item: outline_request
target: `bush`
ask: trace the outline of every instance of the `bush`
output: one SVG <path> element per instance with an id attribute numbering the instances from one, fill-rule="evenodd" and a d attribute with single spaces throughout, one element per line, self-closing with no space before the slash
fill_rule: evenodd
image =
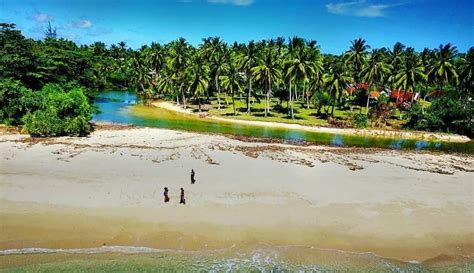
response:
<path id="1" fill-rule="evenodd" d="M 370 112 L 370 118 L 372 122 L 372 126 L 377 127 L 385 127 L 387 124 L 388 119 L 390 118 L 394 110 L 394 106 L 392 104 L 384 102 L 384 100 L 379 100 L 376 106 L 370 109 L 369 114 Z"/>
<path id="2" fill-rule="evenodd" d="M 369 124 L 368 118 L 367 115 L 358 113 L 359 114 L 354 114 L 352 118 L 352 121 L 354 128 L 367 128 Z"/>
<path id="3" fill-rule="evenodd" d="M 36 100 L 31 100 L 32 106 L 37 109 L 28 113 L 23 118 L 27 132 L 33 136 L 61 136 L 65 135 L 76 136 L 83 136 L 88 134 L 91 128 L 89 123 L 92 115 L 92 108 L 89 103 L 87 97 L 83 94 L 83 90 L 77 87 L 66 92 L 58 85 L 49 84 L 44 86 L 42 90 L 37 93 Z M 23 103 L 28 104 L 28 102 Z"/>
<path id="4" fill-rule="evenodd" d="M 422 111 L 422 107 L 418 104 L 414 104 L 406 111 L 405 116 L 408 121 L 407 122 L 404 126 L 404 127 L 417 130 L 428 130 L 428 124 L 427 120 L 423 114 Z"/>
<path id="5" fill-rule="evenodd" d="M 466 135 L 470 137 L 474 137 L 474 127 L 473 123 L 474 111 L 474 101 L 463 101 L 454 94 L 450 94 L 433 101 L 430 107 L 426 110 L 424 116 L 420 106 L 416 104 L 411 106 L 407 111 L 406 116 L 408 120 L 407 124 L 404 126 L 407 128 L 420 130 L 437 131 L 461 134 Z"/>
<path id="6" fill-rule="evenodd" d="M 32 95 L 32 91 L 26 88 L 18 81 L 9 78 L 0 80 L 0 123 L 3 123 L 7 125 L 21 125 L 22 123 L 21 118 L 26 114 L 28 109 L 22 102 L 22 97 L 29 97 Z"/>

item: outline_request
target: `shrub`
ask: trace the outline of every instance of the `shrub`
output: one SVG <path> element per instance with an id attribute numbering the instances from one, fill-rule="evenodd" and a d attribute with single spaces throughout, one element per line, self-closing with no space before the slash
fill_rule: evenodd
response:
<path id="1" fill-rule="evenodd" d="M 22 124 L 21 118 L 25 115 L 28 109 L 22 102 L 23 97 L 32 97 L 32 91 L 26 88 L 18 81 L 9 78 L 0 80 L 0 122 L 9 125 L 18 125 Z"/>
<path id="2" fill-rule="evenodd" d="M 357 128 L 367 128 L 369 124 L 369 123 L 367 115 L 358 113 L 359 114 L 354 114 L 352 118 L 352 122 L 354 127 Z"/>
<path id="3" fill-rule="evenodd" d="M 407 123 L 403 127 L 419 130 L 428 130 L 428 125 L 427 120 L 423 114 L 422 111 L 422 106 L 421 108 L 419 104 L 414 104 L 407 110 L 405 114 L 405 118 L 407 119 Z"/>
<path id="4" fill-rule="evenodd" d="M 92 108 L 89 103 L 87 97 L 83 94 L 83 90 L 78 87 L 66 92 L 58 85 L 47 84 L 41 91 L 37 92 L 39 100 L 33 103 L 36 110 L 28 113 L 23 118 L 27 132 L 33 136 L 61 136 L 65 135 L 76 136 L 83 136 L 88 134 L 91 128 L 89 122 L 91 120 Z"/>
<path id="5" fill-rule="evenodd" d="M 388 119 L 390 118 L 393 112 L 394 108 L 392 104 L 384 102 L 383 100 L 379 100 L 376 106 L 370 109 L 370 118 L 372 122 L 372 126 L 379 127 L 385 127 L 387 124 Z"/>
<path id="6" fill-rule="evenodd" d="M 407 128 L 420 130 L 437 131 L 462 134 L 470 137 L 474 136 L 474 126 L 473 122 L 474 112 L 474 101 L 464 101 L 460 99 L 454 94 L 450 94 L 435 100 L 433 102 L 430 107 L 426 110 L 424 116 L 420 106 L 416 104 L 411 106 L 407 111 L 406 114 L 408 121 L 405 126 Z"/>

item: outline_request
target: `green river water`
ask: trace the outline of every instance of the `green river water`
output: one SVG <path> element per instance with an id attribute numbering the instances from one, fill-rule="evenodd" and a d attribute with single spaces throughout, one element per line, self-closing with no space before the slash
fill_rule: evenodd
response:
<path id="1" fill-rule="evenodd" d="M 253 125 L 245 125 L 229 122 L 225 122 L 199 118 L 194 116 L 178 113 L 164 109 L 144 106 L 136 103 L 136 96 L 134 92 L 115 91 L 101 92 L 95 99 L 95 104 L 98 108 L 100 112 L 93 117 L 94 121 L 101 121 L 128 124 L 132 124 L 138 126 L 153 127 L 198 132 L 215 133 L 229 135 L 254 137 L 263 138 L 276 138 L 289 143 L 305 142 L 324 145 L 352 147 L 370 147 L 396 149 L 432 150 L 449 152 L 474 153 L 474 142 L 472 141 L 465 143 L 451 143 L 445 142 L 381 137 L 341 135 L 329 133 L 311 132 L 310 131 Z"/>

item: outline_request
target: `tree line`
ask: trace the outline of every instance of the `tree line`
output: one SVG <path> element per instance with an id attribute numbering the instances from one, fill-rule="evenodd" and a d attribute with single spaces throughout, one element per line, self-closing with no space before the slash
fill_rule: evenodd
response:
<path id="1" fill-rule="evenodd" d="M 218 37 L 205 38 L 199 46 L 192 46 L 183 37 L 166 44 L 153 43 L 134 50 L 130 48 L 123 42 L 108 47 L 102 42 L 79 46 L 72 42 L 56 37 L 51 29 L 44 40 L 37 41 L 25 38 L 13 24 L 0 24 L 0 82 L 1 123 L 22 124 L 32 119 L 23 118 L 35 108 L 19 107 L 18 112 L 12 114 L 7 106 L 14 100 L 7 96 L 16 96 L 20 105 L 26 101 L 13 88 L 26 88 L 33 93 L 56 86 L 58 94 L 78 90 L 91 101 L 93 91 L 112 89 L 135 89 L 139 97 L 145 102 L 158 98 L 168 98 L 186 106 L 193 103 L 201 109 L 202 105 L 214 101 L 218 110 L 231 101 L 233 114 L 238 115 L 235 100 L 245 101 L 246 107 L 242 112 L 252 115 L 252 100 L 263 101 L 264 116 L 271 115 L 273 111 L 284 111 L 290 120 L 295 117 L 298 108 L 314 109 L 318 116 L 331 119 L 335 108 L 350 112 L 355 125 L 367 126 L 368 119 L 379 121 L 371 124 L 381 124 L 396 112 L 407 121 L 406 126 L 410 128 L 437 131 L 445 131 L 473 135 L 473 77 L 474 47 L 463 53 L 459 53 L 454 45 L 448 44 L 419 52 L 398 42 L 391 48 L 371 49 L 364 39 L 353 40 L 347 51 L 339 55 L 322 53 L 316 41 L 296 37 L 285 39 L 281 37 L 267 40 L 228 44 Z M 377 97 L 372 97 L 371 93 L 394 89 L 403 90 L 402 95 L 420 93 L 422 100 L 403 100 L 404 103 L 390 102 L 385 93 Z M 433 90 L 438 90 L 441 95 L 434 98 L 431 104 L 423 103 Z M 354 106 L 359 109 L 359 113 L 352 114 Z"/>

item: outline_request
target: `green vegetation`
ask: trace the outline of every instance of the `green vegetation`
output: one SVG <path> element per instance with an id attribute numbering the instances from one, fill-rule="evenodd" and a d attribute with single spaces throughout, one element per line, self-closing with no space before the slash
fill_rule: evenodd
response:
<path id="1" fill-rule="evenodd" d="M 32 135 L 83 135 L 90 131 L 90 103 L 92 91 L 108 89 L 135 89 L 144 104 L 158 98 L 172 100 L 186 107 L 232 118 L 342 127 L 392 127 L 457 133 L 473 136 L 472 114 L 473 103 L 474 46 L 466 53 L 459 53 L 450 43 L 435 49 L 425 49 L 420 53 L 397 42 L 392 48 L 373 49 L 362 39 L 356 39 L 345 53 L 338 56 L 321 53 L 316 41 L 307 41 L 298 37 L 289 39 L 279 38 L 256 42 L 227 44 L 217 37 L 203 39 L 203 43 L 196 47 L 181 38 L 164 45 L 154 43 L 133 51 L 124 42 L 108 47 L 102 42 L 79 46 L 70 41 L 58 39 L 54 28 L 49 24 L 44 41 L 36 41 L 23 37 L 13 24 L 0 24 L 0 101 L 1 105 L 0 122 L 12 125 L 23 125 Z M 82 93 L 90 100 L 84 101 Z"/>
<path id="2" fill-rule="evenodd" d="M 89 103 L 87 98 L 83 93 L 82 89 L 78 88 L 67 90 L 62 89 L 59 85 L 48 84 L 42 88 L 42 90 L 33 94 L 34 98 L 29 101 L 33 102 L 29 108 L 34 110 L 27 113 L 23 118 L 26 130 L 33 136 L 51 136 L 74 135 L 84 136 L 90 132 L 89 122 L 92 114 L 92 108 Z"/>
<path id="3" fill-rule="evenodd" d="M 454 46 L 447 44 L 433 50 L 426 49 L 420 54 L 398 42 L 392 49 L 375 49 L 369 52 L 370 48 L 362 38 L 354 40 L 349 50 L 340 56 L 322 54 L 316 42 L 294 37 L 287 42 L 281 38 L 243 44 L 235 43 L 230 46 L 217 37 L 203 39 L 202 45 L 194 47 L 181 38 L 163 46 L 153 43 L 151 47 L 144 46 L 133 54 L 133 76 L 138 95 L 146 102 L 158 98 L 173 100 L 185 107 L 196 108 L 200 113 L 203 109 L 213 114 L 247 120 L 273 121 L 311 125 L 328 125 L 342 127 L 393 127 L 457 133 L 473 136 L 472 111 L 474 47 L 465 54 L 459 54 Z M 434 89 L 439 96 L 428 96 Z M 413 114 L 419 107 L 421 111 L 418 116 Z M 452 117 L 455 125 L 449 124 Z M 402 91 L 391 94 L 391 90 Z M 437 106 L 442 106 L 442 112 Z"/>

